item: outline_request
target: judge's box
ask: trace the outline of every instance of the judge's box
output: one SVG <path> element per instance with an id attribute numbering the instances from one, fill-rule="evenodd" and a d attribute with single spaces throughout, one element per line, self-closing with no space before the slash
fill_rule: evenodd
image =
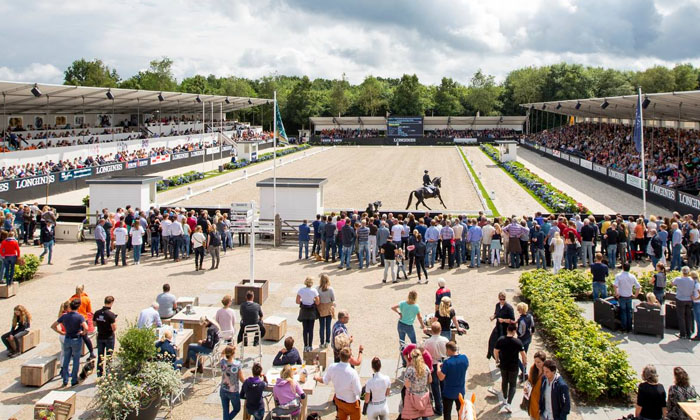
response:
<path id="1" fill-rule="evenodd" d="M 265 329 L 265 334 L 264 339 L 271 341 L 278 341 L 285 337 L 287 330 L 287 322 L 286 318 L 281 317 L 277 316 L 269 316 L 263 320 L 263 325 Z"/>
<path id="2" fill-rule="evenodd" d="M 318 365 L 322 367 L 324 371 L 328 367 L 334 362 L 334 358 L 333 349 L 329 346 L 326 348 L 316 348 L 311 351 L 303 353 L 303 360 L 305 364 L 310 365 L 314 365 L 318 359 Z"/>

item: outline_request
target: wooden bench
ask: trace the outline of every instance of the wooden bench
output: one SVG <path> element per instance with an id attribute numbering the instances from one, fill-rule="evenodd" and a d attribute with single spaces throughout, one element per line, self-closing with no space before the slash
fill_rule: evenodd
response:
<path id="1" fill-rule="evenodd" d="M 40 341 L 40 330 L 30 330 L 28 334 L 25 335 L 20 338 L 20 348 L 19 350 L 21 354 L 30 350 L 38 345 Z"/>
<path id="2" fill-rule="evenodd" d="M 76 403 L 76 392 L 72 391 L 51 391 L 36 403 L 34 407 L 34 419 L 40 419 L 39 413 L 42 409 L 46 409 L 50 406 L 54 406 L 54 411 L 56 414 L 56 420 L 67 420 L 73 417 L 75 413 Z"/>
<path id="3" fill-rule="evenodd" d="M 23 385 L 40 387 L 55 377 L 59 372 L 59 365 L 57 356 L 38 357 L 33 359 L 21 365 L 21 372 L 20 381 Z"/>
<path id="4" fill-rule="evenodd" d="M 0 285 L 0 298 L 9 298 L 16 295 L 18 292 L 19 286 L 19 282 L 14 281 L 10 286 L 9 284 L 9 286 L 5 284 Z"/>

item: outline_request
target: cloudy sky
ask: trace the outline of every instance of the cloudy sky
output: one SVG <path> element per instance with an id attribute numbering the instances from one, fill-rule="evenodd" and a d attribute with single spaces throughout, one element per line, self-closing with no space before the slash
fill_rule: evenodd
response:
<path id="1" fill-rule="evenodd" d="M 687 62 L 700 66 L 700 0 L 507 0 L 503 1 L 443 0 L 214 0 L 202 1 L 180 0 L 71 0 L 63 2 L 52 0 L 0 1 L 0 15 L 5 17 L 0 28 L 0 80 L 62 83 L 64 70 L 76 58 L 100 58 L 126 78 L 147 67 L 150 60 L 166 56 L 173 59 L 177 80 L 196 74 L 233 75 L 254 78 L 275 73 L 339 79 L 343 72 L 355 84 L 369 74 L 392 77 L 415 72 L 424 83 L 437 83 L 444 74 L 465 83 L 479 67 L 501 80 L 513 68 L 565 61 L 590 65 L 639 70 L 656 64 Z"/>

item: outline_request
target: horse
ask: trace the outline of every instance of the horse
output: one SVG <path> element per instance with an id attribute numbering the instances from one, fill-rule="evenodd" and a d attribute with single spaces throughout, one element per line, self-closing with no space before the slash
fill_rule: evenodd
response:
<path id="1" fill-rule="evenodd" d="M 409 198 L 408 203 L 406 209 L 410 207 L 414 194 L 417 200 L 416 205 L 416 210 L 418 209 L 418 205 L 422 203 L 428 210 L 433 210 L 426 205 L 424 200 L 427 198 L 431 198 L 435 197 L 439 198 L 441 204 L 446 208 L 446 206 L 443 201 L 441 197 L 439 188 L 441 187 L 441 177 L 436 177 L 430 182 L 433 186 L 433 191 L 429 192 L 424 186 L 409 193 Z"/>

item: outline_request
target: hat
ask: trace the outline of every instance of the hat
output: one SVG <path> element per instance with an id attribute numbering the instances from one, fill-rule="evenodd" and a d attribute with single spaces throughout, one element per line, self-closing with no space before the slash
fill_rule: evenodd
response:
<path id="1" fill-rule="evenodd" d="M 428 170 L 424 170 L 424 173 L 428 173 Z"/>

